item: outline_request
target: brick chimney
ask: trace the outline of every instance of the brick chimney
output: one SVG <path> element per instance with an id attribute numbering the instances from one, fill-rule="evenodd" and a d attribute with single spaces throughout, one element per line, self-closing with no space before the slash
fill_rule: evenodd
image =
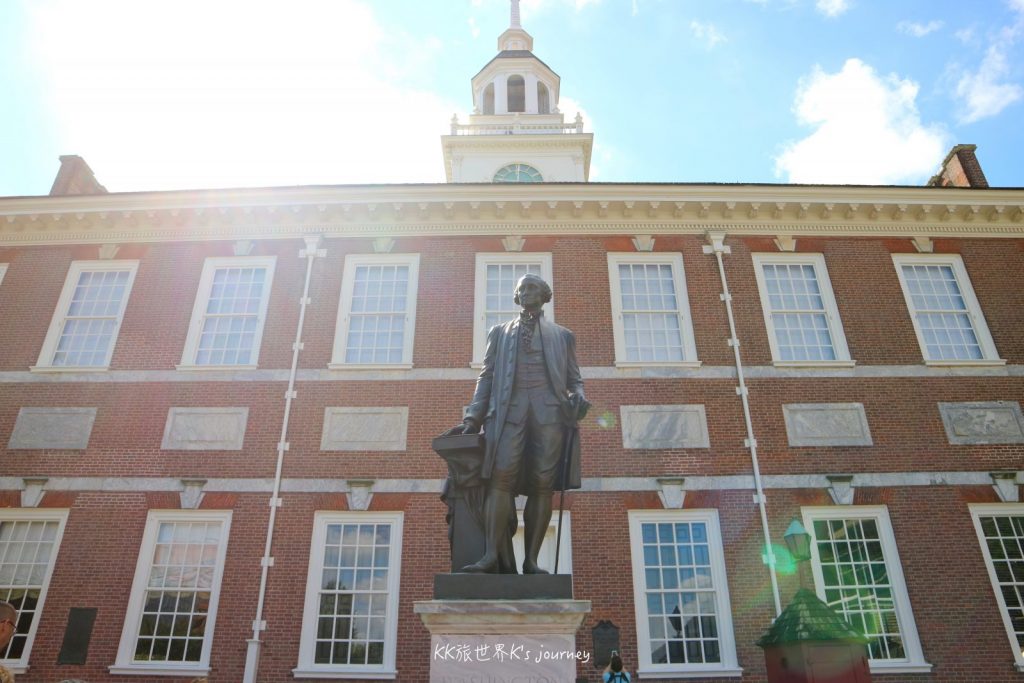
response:
<path id="1" fill-rule="evenodd" d="M 85 195 L 107 194 L 107 190 L 96 179 L 92 170 L 82 157 L 75 155 L 63 155 L 59 157 L 61 165 L 50 191 L 50 196 Z"/>
<path id="2" fill-rule="evenodd" d="M 988 183 L 975 154 L 976 145 L 970 144 L 959 144 L 954 146 L 943 161 L 940 171 L 928 181 L 927 185 L 937 187 L 988 188 Z"/>

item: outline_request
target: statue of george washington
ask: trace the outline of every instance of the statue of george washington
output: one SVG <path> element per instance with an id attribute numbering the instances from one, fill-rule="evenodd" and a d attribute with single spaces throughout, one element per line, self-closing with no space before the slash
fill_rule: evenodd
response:
<path id="1" fill-rule="evenodd" d="M 552 515 L 552 493 L 580 487 L 580 464 L 577 422 L 584 417 L 589 406 L 584 396 L 582 379 L 575 352 L 574 333 L 543 318 L 542 305 L 551 300 L 552 290 L 542 278 L 529 273 L 516 282 L 515 302 L 523 308 L 518 318 L 493 327 L 488 334 L 484 362 L 465 421 L 447 433 L 477 433 L 483 426 L 486 445 L 480 476 L 488 483 L 484 502 L 485 554 L 476 562 L 460 569 L 469 573 L 496 573 L 515 570 L 513 558 L 506 556 L 511 550 L 509 517 L 514 514 L 514 496 L 524 493 L 528 498 L 524 514 L 525 556 L 522 573 L 547 573 L 538 567 L 538 555 Z"/>

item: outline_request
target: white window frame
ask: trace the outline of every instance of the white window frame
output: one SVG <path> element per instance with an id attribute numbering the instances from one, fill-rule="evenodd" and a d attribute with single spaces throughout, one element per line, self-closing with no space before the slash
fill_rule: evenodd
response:
<path id="1" fill-rule="evenodd" d="M 210 672 L 210 656 L 214 634 L 232 515 L 231 510 L 150 510 L 148 515 L 142 540 L 115 664 L 108 668 L 112 674 L 139 676 L 154 675 L 181 676 L 203 676 Z M 153 558 L 160 524 L 167 522 L 175 523 L 219 522 L 223 525 L 211 591 L 200 662 L 183 662 L 135 663 L 134 657 Z"/>
<path id="2" fill-rule="evenodd" d="M 389 512 L 317 511 L 314 515 L 298 662 L 292 673 L 295 678 L 340 679 L 393 679 L 397 677 L 396 661 L 402 545 L 404 512 Z M 391 543 L 389 555 L 388 593 L 389 597 L 385 626 L 385 644 L 382 665 L 353 665 L 315 664 L 314 658 L 319 607 L 319 595 L 326 542 L 327 525 L 338 523 L 391 524 Z"/>
<path id="3" fill-rule="evenodd" d="M 890 581 L 898 624 L 907 657 L 899 660 L 869 660 L 870 671 L 874 674 L 891 673 L 928 673 L 933 668 L 924 658 L 899 556 L 887 506 L 843 506 L 805 507 L 801 508 L 804 525 L 811 537 L 811 560 L 816 592 L 818 598 L 825 602 L 825 588 L 813 522 L 825 520 L 873 519 L 878 529 L 887 575 Z"/>
<path id="4" fill-rule="evenodd" d="M 2 284 L 3 280 L 8 268 L 8 264 L 4 263 L 0 263 L 0 284 Z"/>
<path id="5" fill-rule="evenodd" d="M 198 370 L 257 369 L 263 331 L 265 326 L 276 264 L 276 256 L 260 256 L 258 257 L 209 257 L 205 260 L 197 292 L 181 362 L 177 370 Z M 206 312 L 216 271 L 220 268 L 244 268 L 246 267 L 266 267 L 266 285 L 260 305 L 257 327 L 254 337 L 252 363 L 246 364 L 218 365 L 195 364 Z"/>
<path id="6" fill-rule="evenodd" d="M 412 369 L 418 286 L 418 275 L 420 256 L 417 252 L 407 254 L 351 254 L 346 256 L 344 261 L 342 286 L 331 362 L 327 365 L 331 369 Z M 406 265 L 409 269 L 408 287 L 402 360 L 397 363 L 350 363 L 345 360 L 351 312 L 350 308 L 354 289 L 355 274 L 358 267 L 376 265 Z"/>
<path id="7" fill-rule="evenodd" d="M 72 262 L 69 269 L 56 307 L 36 364 L 30 367 L 32 371 L 55 372 L 92 372 L 109 370 L 110 364 L 134 281 L 139 262 L 135 260 L 87 260 Z M 129 274 L 123 299 L 118 310 L 110 347 L 107 352 L 104 364 L 96 366 L 54 366 L 53 361 L 71 303 L 81 275 L 86 272 L 116 272 L 123 271 Z"/>
<path id="8" fill-rule="evenodd" d="M 473 352 L 472 366 L 482 366 L 484 358 L 488 330 L 486 326 L 487 267 L 491 265 L 516 264 L 528 261 L 540 261 L 542 271 L 538 274 L 548 283 L 552 283 L 552 254 L 548 252 L 509 252 L 505 253 L 476 253 L 474 309 Z M 553 302 L 547 302 L 543 307 L 545 318 L 554 321 Z M 514 297 L 514 292 L 510 291 L 506 294 L 510 300 Z"/>
<path id="9" fill-rule="evenodd" d="M 638 656 L 638 674 L 643 678 L 685 678 L 740 677 L 743 670 L 738 664 L 719 515 L 717 509 L 669 510 L 652 510 L 628 510 Z M 716 664 L 653 664 L 650 655 L 650 630 L 646 608 L 646 584 L 642 537 L 642 523 L 704 522 L 707 529 L 713 582 L 716 589 L 716 613 L 718 623 L 720 662 Z"/>
<path id="10" fill-rule="evenodd" d="M 616 367 L 670 366 L 677 367 L 698 367 L 702 364 L 697 358 L 695 341 L 682 255 L 677 252 L 608 252 L 608 262 Z M 671 264 L 678 309 L 677 313 L 683 338 L 683 361 L 626 361 L 626 347 L 622 305 L 622 296 L 618 267 L 624 264 Z"/>
<path id="11" fill-rule="evenodd" d="M 19 659 L 0 659 L 0 664 L 16 674 L 22 674 L 28 671 L 32 647 L 38 628 L 39 622 L 44 609 L 49 586 L 59 552 L 66 523 L 69 513 L 69 509 L 45 508 L 5 508 L 0 511 L 0 522 L 25 522 L 38 521 L 49 522 L 54 521 L 59 523 L 50 560 L 42 582 L 33 622 L 30 627 L 22 654 Z"/>
<path id="12" fill-rule="evenodd" d="M 961 256 L 957 254 L 893 254 L 892 258 L 925 364 L 942 366 L 971 365 L 1004 365 L 1007 361 L 1000 359 Z M 913 303 L 903 271 L 903 266 L 917 264 L 951 266 L 965 304 L 983 355 L 982 359 L 929 359 L 926 342 L 919 324 L 918 315 Z"/>
<path id="13" fill-rule="evenodd" d="M 985 562 L 986 567 L 1002 620 L 1010 642 L 1015 663 L 1015 667 L 1018 672 L 1024 672 L 1024 652 L 1017 639 L 1002 592 L 985 536 L 981 526 L 981 516 L 1024 516 L 1024 503 L 989 503 L 987 504 L 970 504 L 969 508 L 975 529 Z"/>
<path id="14" fill-rule="evenodd" d="M 753 253 L 752 256 L 758 288 L 774 365 L 795 367 L 838 366 L 852 367 L 855 363 L 851 360 L 842 323 L 823 254 L 817 253 L 797 253 L 791 254 L 769 253 Z M 774 311 L 771 305 L 764 273 L 764 266 L 776 264 L 793 265 L 809 265 L 813 267 L 824 308 L 823 312 L 826 318 L 835 356 L 835 360 L 782 360 L 773 318 Z"/>

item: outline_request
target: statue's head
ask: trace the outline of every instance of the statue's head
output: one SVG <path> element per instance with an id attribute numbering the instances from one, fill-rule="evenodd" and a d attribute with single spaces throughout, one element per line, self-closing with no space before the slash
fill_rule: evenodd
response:
<path id="1" fill-rule="evenodd" d="M 524 303 L 523 298 L 527 289 L 533 290 L 537 290 L 540 300 L 536 307 L 538 308 L 542 305 L 550 302 L 552 295 L 552 288 L 539 276 L 531 273 L 527 273 L 518 280 L 514 295 L 514 303 L 525 308 L 529 307 L 527 303 Z"/>

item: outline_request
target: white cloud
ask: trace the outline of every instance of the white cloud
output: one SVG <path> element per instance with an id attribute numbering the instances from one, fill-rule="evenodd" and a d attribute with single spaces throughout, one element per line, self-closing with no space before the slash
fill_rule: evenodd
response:
<path id="1" fill-rule="evenodd" d="M 893 74 L 882 78 L 868 65 L 857 59 L 849 59 L 838 73 L 830 74 L 817 67 L 799 83 L 794 106 L 799 123 L 816 127 L 813 133 L 801 140 L 787 144 L 776 160 L 776 175 L 786 175 L 789 183 L 886 184 L 917 183 L 930 175 L 941 160 L 948 144 L 946 134 L 938 126 L 923 126 L 916 105 L 918 84 Z"/>
<path id="2" fill-rule="evenodd" d="M 835 17 L 840 15 L 847 11 L 850 7 L 850 0 L 816 0 L 816 7 L 818 11 L 830 17 Z"/>
<path id="3" fill-rule="evenodd" d="M 571 5 L 576 12 L 581 11 L 587 7 L 599 4 L 602 0 L 522 0 L 521 5 L 521 12 L 524 23 L 529 18 L 541 14 L 557 5 Z M 502 0 L 498 5 L 508 7 L 508 0 Z"/>
<path id="4" fill-rule="evenodd" d="M 909 35 L 920 38 L 938 30 L 944 25 L 944 22 L 937 20 L 933 20 L 925 24 L 916 22 L 902 21 L 896 26 L 898 30 Z"/>
<path id="5" fill-rule="evenodd" d="M 708 49 L 714 48 L 719 43 L 727 41 L 725 37 L 712 23 L 703 23 L 693 20 L 690 25 L 691 32 L 698 40 L 703 41 Z"/>
<path id="6" fill-rule="evenodd" d="M 59 125 L 59 142 L 64 152 L 84 155 L 108 189 L 115 191 L 201 187 L 329 183 L 426 182 L 444 180 L 438 142 L 458 105 L 406 84 L 418 82 L 441 45 L 435 37 L 422 40 L 388 34 L 375 22 L 370 3 L 359 0 L 293 0 L 285 13 L 274 4 L 239 0 L 182 0 L 140 3 L 135 0 L 48 0 L 32 4 L 32 39 L 47 74 L 43 82 Z"/>
<path id="7" fill-rule="evenodd" d="M 961 123 L 971 123 L 997 115 L 1010 105 L 1024 98 L 1024 87 L 1010 81 L 1011 71 L 1007 55 L 1024 32 L 1024 0 L 1009 0 L 1007 4 L 1017 15 L 1012 23 L 1001 28 L 990 40 L 990 44 L 977 70 L 961 73 L 953 93 L 964 108 L 958 117 Z M 973 37 L 973 33 L 964 37 L 964 42 Z"/>
<path id="8" fill-rule="evenodd" d="M 476 39 L 480 36 L 481 30 L 475 18 L 473 17 L 469 17 L 468 24 L 470 28 L 470 32 L 473 38 Z"/>
<path id="9" fill-rule="evenodd" d="M 1009 67 L 1001 45 L 992 45 L 988 50 L 984 59 L 976 72 L 964 74 L 957 83 L 955 93 L 963 102 L 967 109 L 959 116 L 961 123 L 970 123 L 999 114 L 1006 107 L 1021 99 L 1024 93 L 1020 85 L 1003 81 L 1009 73 Z"/>
<path id="10" fill-rule="evenodd" d="M 954 36 L 961 42 L 965 44 L 969 44 L 973 42 L 975 38 L 975 27 L 970 26 L 958 30 L 954 32 Z"/>

